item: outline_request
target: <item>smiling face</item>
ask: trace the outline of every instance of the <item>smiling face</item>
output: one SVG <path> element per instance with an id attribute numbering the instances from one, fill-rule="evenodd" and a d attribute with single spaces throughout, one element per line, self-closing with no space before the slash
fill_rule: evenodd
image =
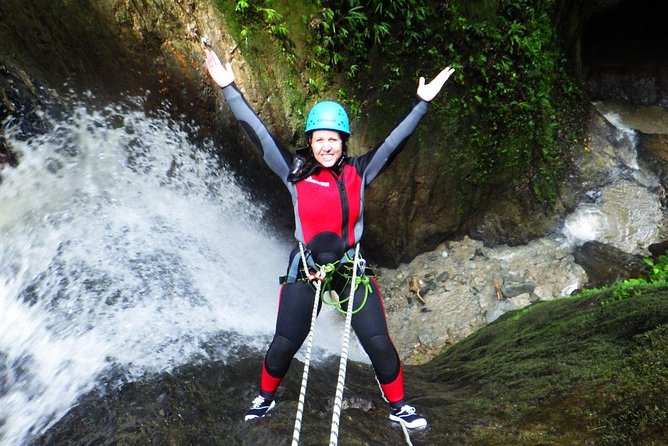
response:
<path id="1" fill-rule="evenodd" d="M 315 130 L 312 134 L 309 142 L 315 158 L 318 163 L 325 167 L 329 168 L 334 166 L 342 155 L 343 146 L 343 142 L 340 135 L 337 131 L 329 130 Z"/>

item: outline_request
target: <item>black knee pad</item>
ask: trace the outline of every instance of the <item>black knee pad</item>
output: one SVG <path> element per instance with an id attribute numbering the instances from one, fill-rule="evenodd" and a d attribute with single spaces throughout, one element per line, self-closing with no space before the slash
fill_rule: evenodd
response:
<path id="1" fill-rule="evenodd" d="M 274 338 L 265 356 L 265 367 L 270 374 L 275 377 L 283 377 L 287 373 L 292 359 L 299 349 L 300 346 L 287 338 L 277 335 Z"/>
<path id="2" fill-rule="evenodd" d="M 381 383 L 388 383 L 393 381 L 398 375 L 400 368 L 400 361 L 395 348 L 388 335 L 377 335 L 370 338 L 367 345 L 366 350 L 370 358 L 377 376 Z"/>

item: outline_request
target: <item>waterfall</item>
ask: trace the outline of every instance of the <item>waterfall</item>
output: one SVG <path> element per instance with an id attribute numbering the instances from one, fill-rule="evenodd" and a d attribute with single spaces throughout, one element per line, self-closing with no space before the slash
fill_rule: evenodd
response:
<path id="1" fill-rule="evenodd" d="M 144 112 L 141 98 L 132 98 L 123 103 L 96 107 L 80 101 L 65 118 L 50 119 L 51 131 L 25 139 L 12 122 L 5 123 L 7 141 L 20 157 L 19 166 L 0 171 L 0 409 L 0 445 L 18 445 L 49 428 L 73 406 L 81 395 L 108 381 L 122 383 L 169 370 L 184 363 L 210 358 L 226 361 L 240 345 L 264 350 L 272 335 L 277 305 L 278 276 L 284 273 L 289 248 L 259 223 L 265 209 L 254 202 L 215 156 L 212 142 L 192 143 L 187 126 L 172 119 L 166 111 Z M 317 344 L 323 352 L 338 350 L 337 336 L 327 336 Z M 337 318 L 323 316 L 325 326 L 339 323 Z M 364 358 L 358 347 L 356 358 Z"/>
<path id="2" fill-rule="evenodd" d="M 660 185 L 658 178 L 638 163 L 636 146 L 637 142 L 637 133 L 618 112 L 609 110 L 609 104 L 597 103 L 602 115 L 615 127 L 609 137 L 610 145 L 605 153 L 591 155 L 606 159 L 605 185 L 587 192 L 588 199 L 581 203 L 574 212 L 566 217 L 562 231 L 568 242 L 575 245 L 594 240 L 614 246 L 626 252 L 647 255 L 647 246 L 658 241 L 666 223 L 663 207 L 656 191 Z"/>

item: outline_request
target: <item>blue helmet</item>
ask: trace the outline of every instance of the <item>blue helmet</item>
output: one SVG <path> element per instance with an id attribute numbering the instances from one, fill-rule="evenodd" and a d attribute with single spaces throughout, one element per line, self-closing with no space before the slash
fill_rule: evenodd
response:
<path id="1" fill-rule="evenodd" d="M 306 133 L 316 130 L 333 130 L 341 132 L 348 136 L 350 135 L 350 129 L 348 116 L 345 110 L 339 103 L 331 101 L 324 101 L 316 104 L 309 112 L 306 123 L 305 132 Z"/>

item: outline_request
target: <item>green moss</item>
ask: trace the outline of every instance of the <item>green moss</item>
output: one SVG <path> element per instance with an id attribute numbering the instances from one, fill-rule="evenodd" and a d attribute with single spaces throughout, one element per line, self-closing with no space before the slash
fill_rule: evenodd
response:
<path id="1" fill-rule="evenodd" d="M 478 420 L 470 420 L 479 432 L 467 440 L 465 444 L 535 444 L 538 438 L 546 444 L 661 444 L 667 432 L 668 422 L 668 301 L 668 286 L 643 288 L 632 297 L 624 300 L 614 299 L 610 291 L 584 297 L 538 303 L 517 312 L 508 314 L 451 348 L 425 367 L 433 384 L 467 393 L 466 400 L 456 404 L 458 410 L 468 414 L 475 413 Z"/>
<path id="2" fill-rule="evenodd" d="M 305 119 L 304 110 L 307 106 L 307 98 L 303 70 L 305 54 L 308 50 L 305 40 L 305 21 L 314 5 L 304 2 L 269 1 L 259 2 L 230 2 L 222 0 L 216 0 L 215 4 L 225 17 L 226 24 L 230 29 L 238 45 L 235 51 L 241 52 L 248 63 L 261 91 L 275 99 L 271 106 L 274 112 L 280 113 L 281 120 L 286 119 L 293 135 L 286 138 L 288 140 L 299 137 Z M 239 4 L 247 4 L 246 8 L 239 8 Z"/>

